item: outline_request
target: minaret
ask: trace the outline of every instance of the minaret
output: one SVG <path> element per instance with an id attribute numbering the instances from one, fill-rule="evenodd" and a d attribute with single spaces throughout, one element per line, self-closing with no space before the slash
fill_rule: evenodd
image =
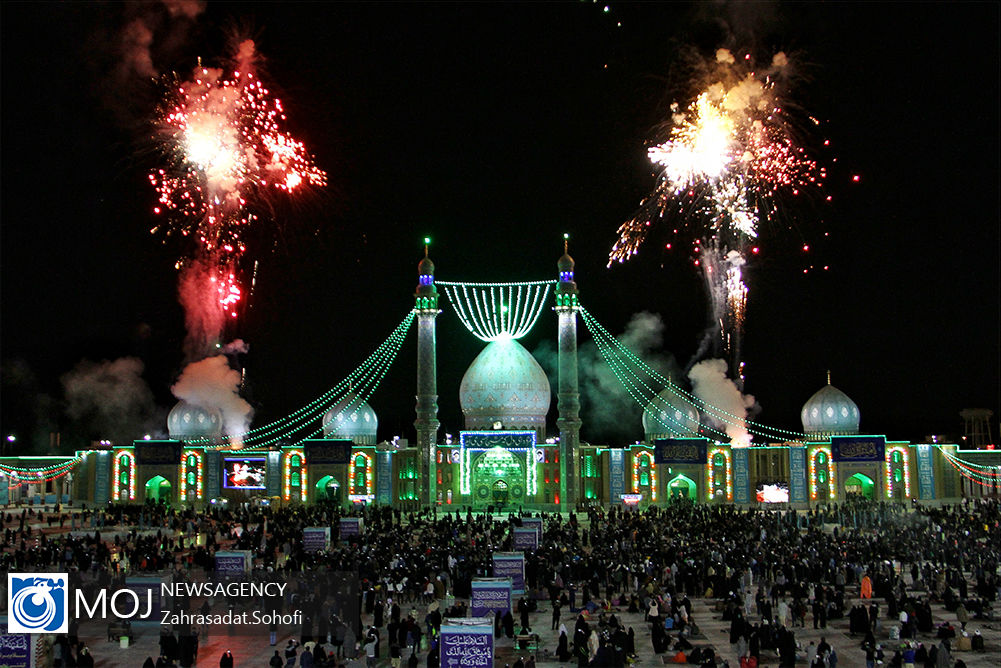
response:
<path id="1" fill-rule="evenodd" d="M 435 451 L 439 422 L 437 418 L 436 357 L 436 337 L 435 320 L 438 314 L 438 294 L 434 281 L 434 265 L 428 256 L 429 238 L 425 238 L 425 255 L 418 266 L 419 282 L 415 292 L 415 306 L 418 324 L 416 419 L 417 443 L 419 462 L 419 478 L 427 487 L 427 504 L 433 506 L 437 503 L 436 478 L 431 469 L 435 460 Z"/>
<path id="2" fill-rule="evenodd" d="M 558 425 L 560 432 L 560 493 L 561 507 L 572 511 L 576 508 L 578 492 L 577 482 L 579 434 L 581 422 L 579 417 L 580 405 L 578 382 L 577 349 L 577 330 L 578 292 L 574 277 L 574 262 L 568 253 L 568 235 L 564 234 L 564 254 L 558 261 L 559 278 L 556 290 L 556 311 L 558 315 Z"/>

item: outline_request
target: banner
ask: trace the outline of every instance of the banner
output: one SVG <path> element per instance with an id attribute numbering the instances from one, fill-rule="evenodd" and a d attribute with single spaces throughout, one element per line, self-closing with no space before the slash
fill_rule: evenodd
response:
<path id="1" fill-rule="evenodd" d="M 544 520 L 541 518 L 521 518 L 522 527 L 527 528 L 536 528 L 540 543 L 544 532 Z"/>
<path id="2" fill-rule="evenodd" d="M 181 442 L 176 440 L 154 441 L 138 440 L 133 442 L 135 450 L 134 452 L 137 465 L 171 465 L 176 466 L 180 464 L 182 447 Z"/>
<path id="3" fill-rule="evenodd" d="M 270 497 L 280 496 L 281 492 L 281 461 L 282 453 L 279 451 L 269 451 L 267 454 L 267 463 L 265 472 L 266 480 L 266 494 Z"/>
<path id="4" fill-rule="evenodd" d="M 832 461 L 837 462 L 867 462 L 874 461 L 883 462 L 885 458 L 885 436 L 831 436 Z"/>
<path id="5" fill-rule="evenodd" d="M 509 578 L 473 578 L 472 583 L 472 593 L 470 605 L 470 610 L 473 617 L 489 616 L 492 620 L 496 611 L 506 612 L 511 610 L 511 582 Z"/>
<path id="6" fill-rule="evenodd" d="M 610 456 L 609 463 L 609 493 L 613 503 L 619 504 L 623 503 L 620 496 L 626 492 L 625 452 L 621 449 L 612 449 L 608 451 Z"/>
<path id="7" fill-rule="evenodd" d="M 6 616 L 0 626 L 0 666 L 7 668 L 31 668 L 31 634 L 12 634 L 7 632 Z"/>
<path id="8" fill-rule="evenodd" d="M 533 551 L 538 549 L 539 543 L 539 536 L 536 527 L 514 527 L 513 532 L 513 549 L 518 550 L 529 550 Z"/>
<path id="9" fill-rule="evenodd" d="M 96 453 L 95 464 L 95 481 L 94 502 L 95 506 L 100 507 L 105 505 L 110 501 L 111 479 L 111 452 L 104 451 Z"/>
<path id="10" fill-rule="evenodd" d="M 383 451 L 375 453 L 376 463 L 376 476 L 375 499 L 376 503 L 383 505 L 391 505 L 392 501 L 392 453 L 387 451 Z"/>
<path id="11" fill-rule="evenodd" d="M 789 499 L 790 503 L 807 503 L 808 500 L 807 493 L 806 447 L 789 446 L 789 468 L 790 474 L 789 491 Z"/>
<path id="12" fill-rule="evenodd" d="M 328 549 L 331 541 L 330 527 L 307 527 L 303 529 L 303 548 L 305 552 L 318 552 Z"/>
<path id="13" fill-rule="evenodd" d="M 221 453 L 217 451 L 209 451 L 204 453 L 205 461 L 205 498 L 212 499 L 219 497 L 221 494 L 222 479 L 221 474 Z"/>
<path id="14" fill-rule="evenodd" d="M 654 444 L 655 448 L 654 456 L 656 464 L 707 464 L 707 439 L 701 438 L 678 438 L 676 439 L 656 439 Z"/>
<path id="15" fill-rule="evenodd" d="M 133 622 L 150 622 L 160 625 L 163 611 L 170 609 L 168 602 L 161 599 L 161 585 L 164 580 L 158 577 L 142 576 L 135 576 L 125 578 L 125 588 L 136 593 L 140 601 L 145 602 L 148 598 L 151 602 L 151 611 L 149 615 L 145 615 L 146 609 L 143 604 L 134 616 L 129 619 Z"/>
<path id="16" fill-rule="evenodd" d="M 515 594 L 521 594 L 525 592 L 525 557 L 523 552 L 495 552 L 493 555 L 493 574 L 495 578 L 510 578 L 511 582 L 511 591 Z"/>
<path id="17" fill-rule="evenodd" d="M 440 667 L 445 668 L 492 668 L 494 664 L 493 651 L 493 622 L 491 618 L 445 618 L 441 626 Z"/>
<path id="18" fill-rule="evenodd" d="M 919 494 L 919 500 L 928 500 L 935 499 L 935 484 L 934 469 L 932 455 L 932 446 L 925 444 L 916 444 L 917 458 L 917 467 Z"/>
<path id="19" fill-rule="evenodd" d="M 240 550 L 236 551 L 220 551 L 215 553 L 215 567 L 216 575 L 220 577 L 241 575 L 250 571 L 252 558 L 249 550 Z"/>
<path id="20" fill-rule="evenodd" d="M 733 501 L 737 504 L 749 504 L 751 500 L 750 493 L 749 468 L 749 461 L 748 450 L 745 448 L 731 448 L 733 472 Z"/>
<path id="21" fill-rule="evenodd" d="M 349 537 L 361 535 L 364 527 L 363 518 L 357 517 L 346 517 L 339 520 L 339 534 L 340 540 L 344 540 Z"/>
<path id="22" fill-rule="evenodd" d="M 345 464 L 349 463 L 352 447 L 352 441 L 345 439 L 309 439 L 302 442 L 307 465 L 330 464 Z"/>

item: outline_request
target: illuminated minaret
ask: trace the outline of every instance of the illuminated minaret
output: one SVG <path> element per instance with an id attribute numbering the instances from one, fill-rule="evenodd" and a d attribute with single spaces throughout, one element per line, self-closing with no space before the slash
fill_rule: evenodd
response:
<path id="1" fill-rule="evenodd" d="M 435 321 L 438 314 L 438 294 L 434 281 L 434 266 L 428 255 L 429 238 L 425 238 L 425 256 L 418 265 L 419 282 L 415 292 L 415 308 L 417 312 L 418 328 L 416 416 L 415 423 L 420 466 L 419 477 L 427 486 L 427 503 L 433 506 L 437 502 L 436 479 L 431 470 L 434 460 L 438 429 L 440 424 L 437 418 L 436 357 L 436 328 Z"/>
<path id="2" fill-rule="evenodd" d="M 577 326 L 578 292 L 574 277 L 574 262 L 568 253 L 568 235 L 564 234 L 564 254 L 558 261 L 559 278 L 556 290 L 556 311 L 558 315 L 558 425 L 560 432 L 560 499 L 562 507 L 572 510 L 577 506 L 578 484 L 577 480 L 579 435 L 581 421 L 579 416 L 580 406 L 578 383 L 577 348 Z"/>

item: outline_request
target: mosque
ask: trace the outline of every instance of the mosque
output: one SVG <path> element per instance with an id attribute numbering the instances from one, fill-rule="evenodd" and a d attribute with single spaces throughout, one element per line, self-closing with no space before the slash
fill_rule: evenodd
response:
<path id="1" fill-rule="evenodd" d="M 590 505 L 624 504 L 645 507 L 671 503 L 679 497 L 705 503 L 807 508 L 853 495 L 901 503 L 999 494 L 996 451 L 961 450 L 958 444 L 912 443 L 859 433 L 859 406 L 829 382 L 806 401 L 801 411 L 802 431 L 761 445 L 739 447 L 703 428 L 709 408 L 670 384 L 646 402 L 635 444 L 597 445 L 582 442 L 577 365 L 577 323 L 583 315 L 571 257 L 565 252 L 557 264 L 558 280 L 521 284 L 467 284 L 435 282 L 435 268 L 426 251 L 419 265 L 413 317 L 417 325 L 416 442 L 378 441 L 378 417 L 363 393 L 349 388 L 324 411 L 315 438 L 267 441 L 265 446 L 234 447 L 223 437 L 221 412 L 180 401 L 167 416 L 168 440 L 138 440 L 128 445 L 105 444 L 69 457 L 2 458 L 0 472 L 13 484 L 0 485 L 0 503 L 167 503 L 177 507 L 202 507 L 215 503 L 294 504 L 298 503 L 383 504 L 409 510 L 435 505 L 443 508 L 569 510 Z M 456 441 L 440 439 L 437 411 L 436 323 L 442 286 L 464 325 L 487 343 L 468 367 L 457 388 L 465 426 Z M 557 315 L 558 378 L 554 389 L 541 365 L 518 341 L 550 304 Z M 554 394 L 557 402 L 557 434 L 546 433 L 546 419 Z"/>

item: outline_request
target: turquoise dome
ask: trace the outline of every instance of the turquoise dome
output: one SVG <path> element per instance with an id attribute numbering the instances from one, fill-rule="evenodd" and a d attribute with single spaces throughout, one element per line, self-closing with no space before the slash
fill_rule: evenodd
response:
<path id="1" fill-rule="evenodd" d="M 692 403 L 678 396 L 669 389 L 665 388 L 657 395 L 658 399 L 650 402 L 644 410 L 642 417 L 642 422 L 644 433 L 648 442 L 661 438 L 669 438 L 679 436 L 689 436 L 698 431 L 700 422 L 699 413 Z"/>
<path id="2" fill-rule="evenodd" d="M 551 397 L 550 385 L 545 372 L 532 355 L 515 339 L 501 339 L 489 343 L 475 359 L 464 374 L 460 387 L 460 402 L 467 430 L 493 429 L 498 422 L 504 430 L 534 429 L 540 438 L 544 438 L 546 417 L 549 410 Z"/>
<path id="3" fill-rule="evenodd" d="M 322 421 L 323 437 L 331 439 L 348 439 L 359 445 L 375 445 L 378 421 L 374 411 L 367 402 L 360 401 L 358 397 L 352 394 L 348 394 L 324 414 Z"/>
<path id="4" fill-rule="evenodd" d="M 860 414 L 857 405 L 843 392 L 829 383 L 808 399 L 801 411 L 801 419 L 804 433 L 814 435 L 847 435 L 859 433 Z"/>
<path id="5" fill-rule="evenodd" d="M 222 416 L 220 411 L 214 408 L 209 409 L 191 404 L 181 399 L 168 414 L 167 422 L 168 434 L 171 439 L 182 440 L 189 440 L 197 438 L 219 438 L 222 433 Z"/>

